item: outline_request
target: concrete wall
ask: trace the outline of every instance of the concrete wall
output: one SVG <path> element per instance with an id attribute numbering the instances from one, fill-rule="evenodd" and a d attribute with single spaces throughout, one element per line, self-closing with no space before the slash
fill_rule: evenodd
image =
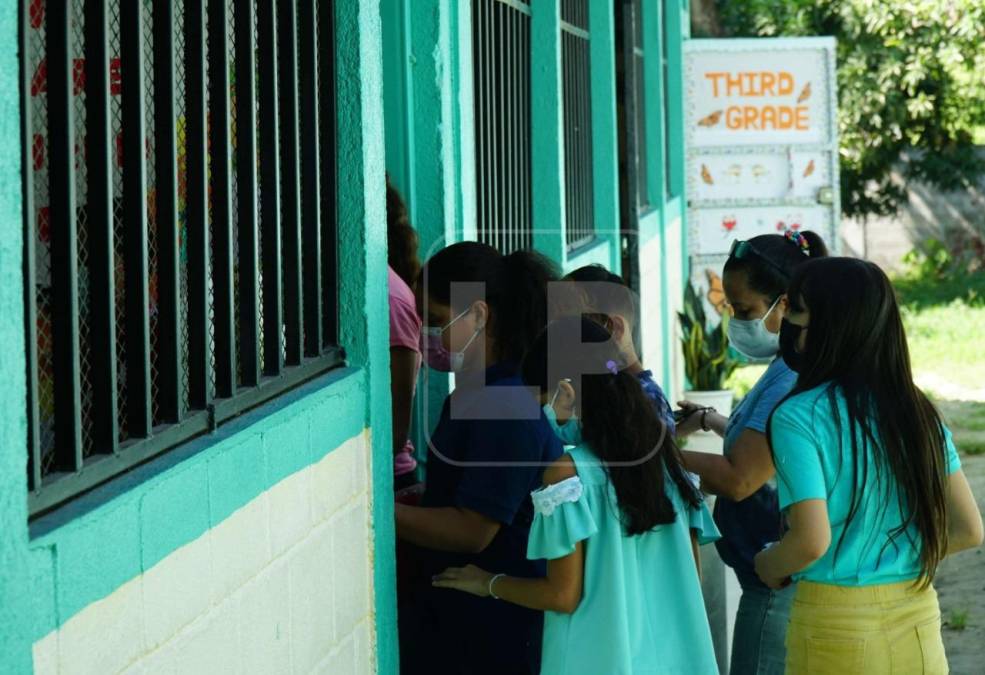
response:
<path id="1" fill-rule="evenodd" d="M 66 524 L 74 534 L 68 542 L 63 529 L 35 539 L 30 550 L 36 565 L 53 584 L 51 594 L 56 614 L 78 594 L 79 573 L 95 574 L 97 570 L 80 564 L 79 556 L 112 568 L 112 557 L 136 548 L 141 561 L 141 572 L 101 598 L 85 606 L 33 644 L 34 673 L 249 673 L 376 672 L 372 568 L 371 492 L 368 431 L 360 431 L 314 462 L 281 478 L 291 463 L 302 463 L 335 445 L 338 432 L 326 430 L 348 411 L 330 385 L 246 429 L 144 484 L 141 496 L 110 507 L 115 512 L 87 518 L 84 528 Z M 217 521 L 209 529 L 155 561 L 157 556 L 209 514 Z M 251 483 L 248 493 L 269 482 L 270 486 L 234 510 L 233 484 Z M 101 541 L 101 552 L 89 548 Z"/>
<path id="2" fill-rule="evenodd" d="M 967 250 L 974 241 L 985 242 L 985 179 L 960 191 L 944 192 L 920 182 L 911 182 L 907 189 L 909 200 L 897 216 L 874 218 L 866 220 L 843 219 L 841 231 L 844 254 L 867 258 L 888 269 L 899 269 L 904 255 L 928 239 L 933 238 L 948 244 L 949 248 Z M 904 183 L 898 170 L 893 178 L 899 185 Z M 980 148 L 979 154 L 985 158 L 985 148 Z"/>

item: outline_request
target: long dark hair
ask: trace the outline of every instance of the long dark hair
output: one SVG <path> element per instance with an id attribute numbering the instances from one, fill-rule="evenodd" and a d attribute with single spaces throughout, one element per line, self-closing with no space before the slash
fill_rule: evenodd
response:
<path id="1" fill-rule="evenodd" d="M 418 255 L 419 240 L 416 232 L 411 224 L 408 210 L 399 192 L 392 184 L 387 173 L 386 181 L 388 265 L 412 288 L 416 281 L 421 265 Z"/>
<path id="2" fill-rule="evenodd" d="M 795 242 L 783 235 L 777 234 L 763 234 L 747 240 L 753 251 L 741 258 L 730 256 L 724 266 L 724 272 L 745 272 L 749 289 L 773 299 L 785 293 L 792 277 L 797 268 L 811 259 L 827 257 L 828 251 L 823 239 L 817 234 L 811 231 L 803 231 L 799 233 L 808 243 L 807 255 Z"/>
<path id="3" fill-rule="evenodd" d="M 486 286 L 484 296 L 479 292 L 468 301 L 485 300 L 490 310 L 487 330 L 494 340 L 497 360 L 519 363 L 527 349 L 547 324 L 548 316 L 547 284 L 559 278 L 554 264 L 538 253 L 525 250 L 517 251 L 505 256 L 489 245 L 476 242 L 460 242 L 444 248 L 429 259 L 422 269 L 420 278 L 426 297 L 451 307 L 452 283 L 481 282 Z M 464 307 L 453 308 L 460 312 Z"/>
<path id="4" fill-rule="evenodd" d="M 787 291 L 792 311 L 809 311 L 805 348 L 797 382 L 789 397 L 825 384 L 838 429 L 847 421 L 852 444 L 852 496 L 848 516 L 834 555 L 840 550 L 848 527 L 860 508 L 859 488 L 869 484 L 866 458 L 874 455 L 877 477 L 888 468 L 898 487 L 899 508 L 905 520 L 890 532 L 889 546 L 913 524 L 922 542 L 920 555 L 923 583 L 930 583 L 947 549 L 946 508 L 947 465 L 944 430 L 939 413 L 913 380 L 907 343 L 894 290 L 885 273 L 877 265 L 862 260 L 838 257 L 811 261 L 799 267 Z M 838 390 L 845 396 L 847 420 L 841 419 L 836 398 Z"/>
<path id="5" fill-rule="evenodd" d="M 673 522 L 676 516 L 673 504 L 665 492 L 664 468 L 688 505 L 695 506 L 701 504 L 701 496 L 686 474 L 680 452 L 636 378 L 624 371 L 579 375 L 581 369 L 574 358 L 565 363 L 565 354 L 549 354 L 548 332 L 560 330 L 562 335 L 579 336 L 582 343 L 602 343 L 601 361 L 618 363 L 619 355 L 608 330 L 588 318 L 566 317 L 552 322 L 536 340 L 524 359 L 521 372 L 525 384 L 539 388 L 542 393 L 553 391 L 558 383 L 549 381 L 548 359 L 553 373 L 566 368 L 576 392 L 583 439 L 603 464 L 615 490 L 627 535 L 643 534 L 659 525 Z"/>

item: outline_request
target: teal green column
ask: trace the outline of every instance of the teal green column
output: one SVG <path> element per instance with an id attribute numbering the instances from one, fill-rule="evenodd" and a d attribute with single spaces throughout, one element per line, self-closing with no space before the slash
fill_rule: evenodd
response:
<path id="1" fill-rule="evenodd" d="M 409 210 L 412 223 L 416 222 L 415 176 L 414 157 L 415 153 L 414 104 L 414 91 L 411 79 L 410 14 L 408 0 L 380 0 L 383 48 L 385 137 L 386 167 L 392 182 L 402 194 Z"/>
<path id="2" fill-rule="evenodd" d="M 0 13 L 0 44 L 7 45 L 0 55 L 0 108 L 0 317 L 0 379 L 3 383 L 0 390 L 0 449 L 0 663 L 5 673 L 29 673 L 32 669 L 31 652 L 35 598 L 29 578 L 27 555 L 27 419 L 22 260 L 23 237 L 21 163 L 21 119 L 19 101 L 18 30 L 18 3 L 8 2 Z"/>
<path id="3" fill-rule="evenodd" d="M 531 178 L 533 247 L 563 267 L 566 259 L 566 249 L 564 233 L 564 147 L 562 139 L 563 119 L 563 104 L 560 73 L 561 63 L 560 2 L 548 0 L 530 2 L 531 20 Z"/>
<path id="4" fill-rule="evenodd" d="M 690 270 L 687 239 L 688 231 L 686 200 L 685 190 L 686 176 L 684 112 L 684 81 L 683 42 L 690 37 L 690 17 L 688 0 L 668 0 L 666 36 L 668 43 L 668 69 L 669 75 L 667 84 L 669 112 L 669 164 L 671 168 L 670 184 L 672 196 L 677 200 L 674 206 L 680 212 L 682 231 L 682 265 L 683 281 L 685 286 L 690 276 Z"/>
<path id="5" fill-rule="evenodd" d="M 423 262 L 448 245 L 464 238 L 475 238 L 474 218 L 468 219 L 462 215 L 474 201 L 474 162 L 464 126 L 471 135 L 471 117 L 463 118 L 462 109 L 471 110 L 471 87 L 466 93 L 461 73 L 471 71 L 471 59 L 465 67 L 460 60 L 470 54 L 470 43 L 463 46 L 460 24 L 464 22 L 469 41 L 471 34 L 468 12 L 460 18 L 458 3 L 415 3 L 411 12 L 411 0 L 395 0 L 403 3 L 409 42 L 409 53 L 404 73 L 387 73 L 387 80 L 406 77 L 408 93 L 404 98 L 396 122 L 387 117 L 387 134 L 393 126 L 404 125 L 412 131 L 413 143 L 398 150 L 406 155 L 413 182 L 409 189 L 415 208 L 412 222 L 419 235 L 419 254 Z M 430 433 L 437 422 L 443 402 L 449 391 L 449 378 L 435 371 L 420 379 L 416 397 L 412 437 L 420 458 L 426 456 Z"/>
<path id="6" fill-rule="evenodd" d="M 593 179 L 595 226 L 599 238 L 608 242 L 609 258 L 606 265 L 615 274 L 621 274 L 620 224 L 618 170 L 619 171 L 616 108 L 615 55 L 615 21 L 613 4 L 604 2 L 589 2 L 589 22 L 591 77 L 591 99 L 593 158 Z"/>
<path id="7" fill-rule="evenodd" d="M 379 2 L 375 0 L 340 0 L 336 3 L 338 134 L 338 161 L 342 170 L 338 172 L 339 254 L 341 343 L 353 346 L 346 355 L 352 365 L 366 367 L 369 381 L 366 409 L 366 425 L 372 430 L 373 478 L 374 577 L 378 673 L 398 672 L 396 619 L 395 562 L 389 369 L 389 347 L 387 301 L 384 122 L 383 114 L 382 65 Z"/>

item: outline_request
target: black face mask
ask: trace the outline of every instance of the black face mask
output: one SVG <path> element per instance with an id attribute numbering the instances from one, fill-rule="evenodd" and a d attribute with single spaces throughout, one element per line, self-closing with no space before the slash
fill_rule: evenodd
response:
<path id="1" fill-rule="evenodd" d="M 797 350 L 796 346 L 803 327 L 792 323 L 785 319 L 783 319 L 780 327 L 779 338 L 780 351 L 783 359 L 789 368 L 795 372 L 799 372 L 803 364 L 803 354 Z"/>

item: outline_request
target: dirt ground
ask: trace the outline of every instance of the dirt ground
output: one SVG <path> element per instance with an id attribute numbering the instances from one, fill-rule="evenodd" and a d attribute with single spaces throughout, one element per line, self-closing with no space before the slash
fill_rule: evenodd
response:
<path id="1" fill-rule="evenodd" d="M 985 671 L 985 548 L 979 547 L 945 559 L 939 568 L 935 584 L 939 596 L 944 624 L 943 637 L 952 675 L 982 675 Z M 963 468 L 977 499 L 980 509 L 985 513 L 985 455 L 962 455 Z"/>

